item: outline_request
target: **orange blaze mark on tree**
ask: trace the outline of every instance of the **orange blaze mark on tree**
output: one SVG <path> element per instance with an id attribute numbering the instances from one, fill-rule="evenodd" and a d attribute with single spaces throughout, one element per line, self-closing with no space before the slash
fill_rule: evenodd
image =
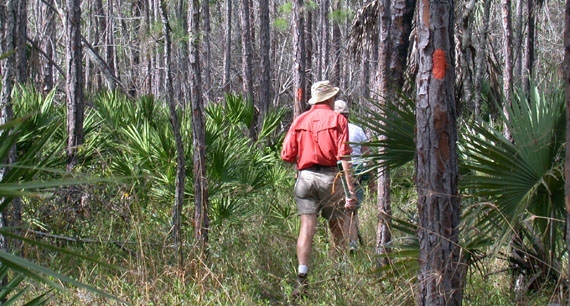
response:
<path id="1" fill-rule="evenodd" d="M 303 89 L 302 88 L 298 88 L 297 93 L 296 101 L 301 102 L 302 102 L 303 93 Z"/>
<path id="2" fill-rule="evenodd" d="M 433 60 L 433 65 L 432 72 L 434 77 L 439 80 L 443 80 L 446 74 L 447 63 L 446 60 L 446 56 L 445 52 L 441 49 L 436 49 L 434 53 L 432 58 Z"/>

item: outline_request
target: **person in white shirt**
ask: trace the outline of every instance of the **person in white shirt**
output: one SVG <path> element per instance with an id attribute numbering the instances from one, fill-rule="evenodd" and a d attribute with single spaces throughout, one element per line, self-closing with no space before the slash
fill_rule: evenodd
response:
<path id="1" fill-rule="evenodd" d="M 364 190 L 363 185 L 366 180 L 368 180 L 368 174 L 361 173 L 365 170 L 363 156 L 369 153 L 369 148 L 364 143 L 368 142 L 368 137 L 362 128 L 354 124 L 349 122 L 349 142 L 352 149 L 351 158 L 353 174 L 356 178 L 355 183 L 355 191 L 358 202 L 358 209 L 364 200 Z M 350 218 L 349 222 L 344 222 L 348 224 L 349 249 L 352 254 L 357 250 L 358 246 L 359 233 L 358 230 L 358 215 L 356 209 Z M 342 100 L 336 100 L 334 107 L 335 112 L 342 114 L 348 119 L 350 114 L 350 111 L 347 103 Z"/>

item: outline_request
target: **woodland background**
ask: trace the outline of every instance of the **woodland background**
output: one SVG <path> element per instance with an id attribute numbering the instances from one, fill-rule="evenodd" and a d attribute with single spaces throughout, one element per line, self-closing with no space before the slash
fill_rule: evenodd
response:
<path id="1" fill-rule="evenodd" d="M 351 120 L 365 127 L 371 136 L 370 172 L 374 174 L 361 214 L 363 243 L 356 256 L 346 258 L 337 266 L 328 258 L 329 238 L 323 223 L 315 238 L 310 294 L 300 305 L 388 305 L 538 305 L 568 303 L 568 251 L 564 172 L 566 108 L 565 86 L 569 28 L 567 3 L 560 1 L 354 1 L 332 0 L 305 1 L 67 0 L 4 0 L 0 6 L 2 90 L 0 94 L 0 176 L 2 304 L 101 305 L 125 303 L 139 305 L 289 305 L 296 264 L 294 249 L 298 226 L 293 197 L 294 169 L 279 160 L 280 143 L 292 119 L 307 109 L 311 83 L 326 79 L 342 89 L 339 98 L 351 103 Z M 439 163 L 434 169 L 424 155 Z"/>

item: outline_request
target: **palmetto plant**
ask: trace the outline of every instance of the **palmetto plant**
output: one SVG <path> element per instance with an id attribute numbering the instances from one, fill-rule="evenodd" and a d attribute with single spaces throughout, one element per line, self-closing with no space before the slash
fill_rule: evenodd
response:
<path id="1" fill-rule="evenodd" d="M 513 137 L 512 142 L 504 137 L 499 123 L 462 120 L 460 124 L 459 141 L 462 202 L 463 214 L 461 225 L 461 242 L 465 262 L 471 265 L 486 254 L 494 254 L 509 247 L 515 251 L 506 254 L 516 275 L 528 275 L 524 288 L 529 288 L 543 280 L 557 278 L 560 272 L 561 258 L 564 254 L 563 230 L 565 217 L 563 172 L 565 107 L 564 97 L 560 90 L 542 90 L 534 87 L 529 95 L 517 95 L 508 109 L 508 117 L 503 117 Z M 371 158 L 376 164 L 397 167 L 413 160 L 414 149 L 414 104 L 410 99 L 402 99 L 400 104 L 376 105 L 386 115 L 381 115 L 373 110 L 364 110 L 364 116 L 357 120 L 376 133 L 387 136 L 387 140 L 372 141 L 369 146 L 385 148 Z M 410 256 L 409 246 L 413 246 L 414 222 L 412 218 L 394 218 L 394 227 L 402 230 L 403 236 L 408 238 L 395 239 L 393 246 L 398 251 L 398 241 L 405 241 L 405 245 L 399 245 L 403 255 Z M 397 256 L 397 251 L 390 256 Z"/>
<path id="2" fill-rule="evenodd" d="M 477 210 L 477 229 L 482 236 L 493 237 L 494 247 L 503 246 L 512 240 L 514 252 L 510 256 L 515 271 L 526 274 L 533 280 L 557 279 L 560 272 L 561 258 L 564 252 L 563 237 L 565 216 L 563 163 L 565 131 L 565 100 L 562 90 L 546 90 L 542 92 L 536 87 L 527 95 L 517 95 L 508 111 L 510 120 L 505 120 L 512 135 L 512 142 L 505 138 L 500 131 L 492 128 L 489 124 L 473 123 L 461 141 L 462 146 L 463 162 L 466 172 L 463 177 L 462 184 L 467 196 L 473 197 L 474 201 L 470 201 L 471 205 L 483 207 Z M 532 284 L 524 284 L 527 288 Z"/>
<path id="3" fill-rule="evenodd" d="M 91 182 L 96 180 L 67 179 L 63 176 L 65 172 L 56 169 L 65 165 L 63 153 L 57 153 L 63 149 L 61 136 L 62 122 L 59 117 L 61 113 L 56 110 L 53 93 L 43 97 L 32 90 L 19 88 L 14 94 L 16 119 L 0 126 L 0 161 L 6 161 L 12 147 L 17 146 L 17 159 L 16 163 L 0 165 L 5 172 L 0 181 L 0 211 L 6 214 L 13 198 L 17 197 L 38 198 L 45 192 L 53 188 Z M 8 275 L 9 283 L 0 290 L 0 297 L 3 301 L 2 305 L 16 304 L 21 305 L 42 305 L 49 301 L 49 291 L 36 297 L 25 303 L 21 300 L 30 297 L 24 295 L 28 287 L 24 285 L 32 281 L 46 283 L 50 288 L 64 289 L 63 284 L 84 288 L 107 297 L 115 299 L 114 297 L 96 288 L 4 250 L 0 250 L 0 279 Z M 23 228 L 0 227 L 0 233 L 2 237 L 20 241 L 47 251 L 52 251 L 97 263 L 107 267 L 111 266 L 81 254 L 18 235 L 16 231 Z"/>
<path id="4" fill-rule="evenodd" d="M 175 144 L 165 106 L 151 97 L 145 97 L 133 100 L 116 93 L 106 93 L 97 97 L 94 108 L 99 126 L 93 135 L 93 146 L 107 151 L 101 153 L 113 174 L 133 177 L 133 186 L 127 186 L 125 192 L 138 194 L 142 203 L 160 203 L 168 205 L 174 197 L 175 174 L 176 168 Z M 253 121 L 255 109 L 240 97 L 230 95 L 221 103 L 210 103 L 205 109 L 208 190 L 210 203 L 209 210 L 212 225 L 220 224 L 225 220 L 232 222 L 249 215 L 252 211 L 247 199 L 271 183 L 274 167 L 277 162 L 276 155 L 266 151 L 270 146 L 269 140 L 273 135 L 279 123 L 285 114 L 284 110 L 279 109 L 269 112 L 265 118 L 257 140 L 252 140 L 248 134 L 249 126 Z M 191 109 L 182 109 L 181 114 L 181 131 L 185 144 L 185 155 L 187 160 L 192 160 L 192 151 Z M 193 170 L 187 166 L 186 195 L 189 204 L 193 195 Z M 164 217 L 162 222 L 167 223 L 167 209 L 160 213 Z"/>

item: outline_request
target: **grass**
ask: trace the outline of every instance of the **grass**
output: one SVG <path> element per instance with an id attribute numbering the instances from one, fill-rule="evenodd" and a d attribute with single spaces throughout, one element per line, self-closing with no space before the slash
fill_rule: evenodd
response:
<path id="1" fill-rule="evenodd" d="M 86 227 L 79 234 L 97 238 L 102 243 L 79 243 L 59 242 L 84 253 L 102 259 L 124 269 L 115 271 L 91 265 L 70 257 L 31 248 L 26 250 L 27 256 L 36 258 L 39 262 L 66 273 L 84 282 L 95 285 L 133 305 L 290 305 L 289 297 L 293 289 L 296 267 L 295 247 L 298 224 L 297 216 L 282 214 L 286 207 L 295 206 L 290 192 L 280 191 L 264 195 L 251 204 L 261 208 L 269 200 L 275 208 L 282 206 L 280 214 L 271 214 L 269 209 L 258 209 L 267 212 L 246 216 L 240 221 L 211 228 L 209 257 L 207 262 L 200 261 L 192 252 L 192 238 L 191 225 L 186 224 L 185 265 L 179 267 L 165 227 L 158 226 L 148 203 L 145 210 L 131 211 L 127 219 L 120 209 L 110 209 L 116 204 L 92 202 L 88 216 L 96 226 Z M 369 196 L 360 211 L 361 227 L 364 243 L 355 256 L 346 256 L 340 266 L 328 256 L 330 239 L 324 222 L 320 222 L 315 236 L 311 270 L 309 278 L 311 291 L 298 305 L 414 305 L 415 271 L 400 271 L 399 276 L 390 278 L 376 270 L 374 249 L 376 225 L 376 208 L 373 204 L 375 196 Z M 492 306 L 503 305 L 516 305 L 509 293 L 509 276 L 505 273 L 473 273 L 469 275 L 464 298 L 464 305 Z M 81 289 L 68 288 L 70 290 L 54 292 L 49 305 L 121 305 Z M 485 264 L 487 271 L 500 271 L 505 262 L 490 258 Z M 548 301 L 549 296 L 529 297 L 529 305 Z M 35 284 L 32 293 L 46 291 L 45 287 Z M 105 242 L 122 239 L 133 243 L 125 244 Z M 56 219 L 64 216 L 51 216 Z"/>

